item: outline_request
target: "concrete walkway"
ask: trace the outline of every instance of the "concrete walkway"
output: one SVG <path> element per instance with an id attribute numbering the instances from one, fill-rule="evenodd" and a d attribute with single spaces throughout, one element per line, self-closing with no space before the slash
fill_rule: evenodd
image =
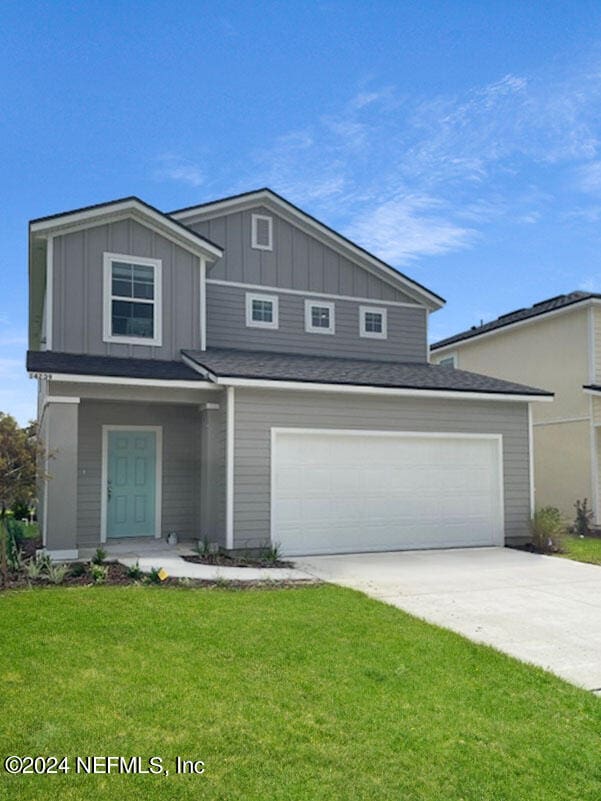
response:
<path id="1" fill-rule="evenodd" d="M 312 576 L 300 570 L 291 568 L 274 568 L 228 567 L 193 563 L 185 560 L 182 556 L 195 554 L 194 543 L 184 542 L 174 546 L 168 546 L 164 540 L 150 540 L 146 538 L 129 538 L 131 539 L 113 540 L 105 547 L 108 559 L 115 559 L 129 567 L 138 563 L 142 571 L 147 572 L 154 568 L 162 568 L 172 577 L 219 581 L 285 581 L 312 580 Z M 92 549 L 84 558 L 89 558 L 94 554 Z"/>
<path id="2" fill-rule="evenodd" d="M 501 548 L 468 549 L 309 557 L 295 559 L 295 566 L 323 580 L 354 588 L 424 619 L 455 631 L 473 640 L 488 644 L 515 657 L 542 667 L 587 690 L 601 689 L 601 567 Z"/>

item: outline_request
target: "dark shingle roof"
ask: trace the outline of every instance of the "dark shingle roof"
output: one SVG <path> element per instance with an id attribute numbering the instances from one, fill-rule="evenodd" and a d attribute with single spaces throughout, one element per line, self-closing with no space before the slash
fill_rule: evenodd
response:
<path id="1" fill-rule="evenodd" d="M 220 377 L 290 381 L 363 386 L 503 394 L 553 396 L 551 392 L 456 369 L 424 363 L 402 363 L 303 355 L 297 354 L 210 348 L 205 351 L 182 350 L 182 354 L 213 375 Z"/>
<path id="2" fill-rule="evenodd" d="M 27 370 L 31 372 L 58 373 L 82 375 L 93 375 L 152 379 L 202 381 L 204 377 L 181 361 L 171 361 L 114 357 L 64 353 L 49 351 L 27 351 Z"/>
<path id="3" fill-rule="evenodd" d="M 434 350 L 475 337 L 487 332 L 496 330 L 515 323 L 542 315 L 593 298 L 601 298 L 600 294 L 581 291 L 575 291 L 565 294 L 559 295 L 537 303 L 529 307 L 516 310 L 502 315 L 492 321 L 479 326 L 474 326 L 467 330 L 432 344 L 430 350 Z"/>

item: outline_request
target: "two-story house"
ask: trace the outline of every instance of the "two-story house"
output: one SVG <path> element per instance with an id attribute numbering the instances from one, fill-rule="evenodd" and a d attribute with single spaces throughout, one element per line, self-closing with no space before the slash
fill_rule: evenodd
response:
<path id="1" fill-rule="evenodd" d="M 456 334 L 432 345 L 432 359 L 435 363 L 543 386 L 555 391 L 555 401 L 551 404 L 537 404 L 532 407 L 533 442 L 536 501 L 537 506 L 557 506 L 569 521 L 575 518 L 575 500 L 588 499 L 596 520 L 601 523 L 599 461 L 601 457 L 601 312 L 601 294 L 575 290 L 505 314 L 492 321 Z"/>
<path id="2" fill-rule="evenodd" d="M 273 542 L 285 555 L 499 544 L 525 538 L 532 505 L 528 410 L 532 401 L 551 400 L 550 392 L 428 363 L 427 320 L 445 301 L 268 189 L 261 190 L 165 214 L 133 197 L 34 220 L 30 225 L 30 346 L 27 369 L 39 380 L 39 415 L 42 437 L 51 456 L 39 504 L 45 548 L 56 558 L 75 558 L 79 551 L 118 537 L 160 537 L 173 530 L 183 539 L 206 538 L 229 550 L 259 548 Z"/>

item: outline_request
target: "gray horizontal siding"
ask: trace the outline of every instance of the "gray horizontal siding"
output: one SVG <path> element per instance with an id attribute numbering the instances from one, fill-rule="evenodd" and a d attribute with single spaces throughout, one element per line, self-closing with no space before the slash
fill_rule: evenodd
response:
<path id="1" fill-rule="evenodd" d="M 416 362 L 425 362 L 427 357 L 426 335 L 426 312 L 422 306 L 386 306 L 386 302 L 378 304 L 387 310 L 387 339 L 360 338 L 359 306 L 366 305 L 357 301 L 335 300 L 335 334 L 318 334 L 305 332 L 305 300 L 321 300 L 310 295 L 279 294 L 279 329 L 246 327 L 246 290 L 238 287 L 207 284 L 207 343 L 209 347 L 230 347 L 346 357 Z"/>
<path id="2" fill-rule="evenodd" d="M 526 403 L 448 400 L 362 396 L 306 392 L 265 391 L 236 389 L 235 409 L 234 533 L 236 548 L 258 547 L 270 540 L 270 493 L 271 427 L 347 428 L 351 429 L 448 432 L 501 434 L 503 438 L 505 538 L 523 538 L 528 534 L 529 502 L 528 416 Z"/>
<path id="3" fill-rule="evenodd" d="M 78 496 L 78 547 L 95 547 L 100 540 L 102 425 L 136 425 L 163 426 L 163 472 L 162 527 L 163 535 L 174 529 L 182 538 L 199 537 L 201 437 L 201 417 L 196 407 L 171 404 L 111 403 L 82 400 L 79 410 Z"/>
<path id="4" fill-rule="evenodd" d="M 343 256 L 338 251 L 327 245 L 266 207 L 258 206 L 251 209 L 215 217 L 209 220 L 187 223 L 189 227 L 223 247 L 225 251 L 224 256 L 211 267 L 209 273 L 210 278 L 308 291 L 365 297 L 377 300 L 412 301 L 407 295 Z M 273 218 L 273 250 L 268 252 L 251 248 L 251 214 L 262 214 Z"/>
<path id="5" fill-rule="evenodd" d="M 95 226 L 77 232 L 55 237 L 53 268 L 53 350 L 74 353 L 169 360 L 179 358 L 180 348 L 200 347 L 200 263 L 199 258 L 132 219 L 118 222 Z M 129 345 L 103 342 L 103 256 L 105 252 L 162 259 L 162 345 L 158 347 L 143 345 Z"/>

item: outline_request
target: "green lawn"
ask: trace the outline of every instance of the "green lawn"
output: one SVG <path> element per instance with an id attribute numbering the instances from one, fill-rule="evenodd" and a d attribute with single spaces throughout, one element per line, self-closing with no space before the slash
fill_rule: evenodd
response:
<path id="1" fill-rule="evenodd" d="M 565 538 L 563 545 L 565 553 L 559 554 L 563 557 L 578 561 L 601 565 L 601 538 L 588 537 L 582 538 L 575 536 L 569 536 Z"/>
<path id="2" fill-rule="evenodd" d="M 414 801 L 532 801 L 601 799 L 601 700 L 546 674 L 348 590 L 324 586 L 289 590 L 225 591 L 132 587 L 66 588 L 0 593 L 0 757 L 13 754 L 161 756 L 170 767 L 176 755 L 205 760 L 205 776 L 9 776 L 0 771 L 0 799 L 91 799 L 184 799 L 220 801 Z"/>

